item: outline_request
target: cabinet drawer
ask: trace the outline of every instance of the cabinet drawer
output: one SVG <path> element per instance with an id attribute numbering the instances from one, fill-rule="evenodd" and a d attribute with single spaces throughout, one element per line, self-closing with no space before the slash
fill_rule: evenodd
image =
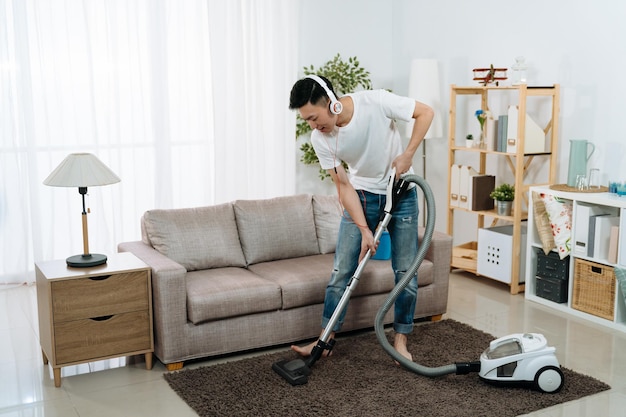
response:
<path id="1" fill-rule="evenodd" d="M 55 326 L 55 336 L 56 360 L 57 364 L 76 362 L 136 352 L 143 350 L 147 351 L 151 349 L 150 324 L 149 312 L 146 310 L 107 316 L 96 319 L 84 319 L 60 323 Z"/>
<path id="2" fill-rule="evenodd" d="M 149 278 L 148 271 L 133 272 L 76 279 L 51 282 L 53 320 L 55 323 L 65 321 L 112 315 L 133 311 L 145 310 L 149 308 L 148 280 Z"/>

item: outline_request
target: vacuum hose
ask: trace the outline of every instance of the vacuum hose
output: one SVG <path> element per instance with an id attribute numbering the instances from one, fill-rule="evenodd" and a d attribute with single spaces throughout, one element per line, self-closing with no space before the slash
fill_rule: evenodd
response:
<path id="1" fill-rule="evenodd" d="M 424 235 L 415 259 L 403 276 L 390 293 L 384 303 L 378 311 L 375 321 L 375 331 L 379 342 L 387 353 L 391 356 L 404 367 L 413 372 L 424 376 L 435 377 L 453 373 L 460 374 L 466 374 L 470 372 L 478 372 L 480 369 L 480 363 L 473 362 L 469 363 L 459 363 L 437 367 L 428 367 L 415 363 L 401 355 L 389 342 L 384 330 L 384 317 L 393 305 L 398 297 L 413 278 L 422 262 L 431 243 L 435 225 L 435 207 L 434 196 L 430 187 L 424 179 L 416 175 L 406 175 L 401 178 L 405 181 L 415 183 L 420 187 L 423 193 L 425 201 L 425 208 L 427 211 L 427 216 Z"/>

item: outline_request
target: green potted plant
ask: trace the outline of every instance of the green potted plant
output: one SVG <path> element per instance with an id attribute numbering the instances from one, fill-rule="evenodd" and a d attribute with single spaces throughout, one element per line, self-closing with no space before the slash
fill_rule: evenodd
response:
<path id="1" fill-rule="evenodd" d="M 330 80 L 334 90 L 338 97 L 348 93 L 353 93 L 360 87 L 367 90 L 372 89 L 370 77 L 370 73 L 360 66 L 360 63 L 356 57 L 351 57 L 345 62 L 338 53 L 333 59 L 316 69 L 313 65 L 303 68 L 304 74 L 309 75 L 314 74 L 323 76 Z M 302 152 L 301 162 L 307 165 L 319 165 L 319 161 L 311 144 L 308 140 L 301 145 L 300 149 Z M 296 139 L 301 136 L 308 134 L 311 129 L 307 122 L 298 115 L 296 127 Z M 320 167 L 319 172 L 319 177 L 323 180 L 330 175 Z"/>
<path id="2" fill-rule="evenodd" d="M 514 185 L 504 183 L 496 187 L 490 194 L 490 198 L 494 199 L 496 203 L 497 209 L 497 213 L 500 215 L 511 216 L 512 203 L 515 197 L 515 190 Z"/>
<path id="3" fill-rule="evenodd" d="M 466 137 L 466 147 L 471 148 L 474 146 L 473 137 L 473 135 L 472 134 L 468 134 Z"/>

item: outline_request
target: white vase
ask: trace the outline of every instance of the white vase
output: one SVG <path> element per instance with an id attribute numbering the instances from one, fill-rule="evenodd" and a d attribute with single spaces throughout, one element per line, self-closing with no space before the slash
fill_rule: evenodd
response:
<path id="1" fill-rule="evenodd" d="M 474 146 L 474 142 L 475 141 L 471 140 L 466 139 L 466 147 L 471 148 Z"/>

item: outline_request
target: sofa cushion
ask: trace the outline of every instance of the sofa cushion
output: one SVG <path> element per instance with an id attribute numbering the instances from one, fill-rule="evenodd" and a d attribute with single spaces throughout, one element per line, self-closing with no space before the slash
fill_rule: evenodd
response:
<path id="1" fill-rule="evenodd" d="M 280 260 L 256 264 L 249 267 L 250 271 L 269 281 L 274 282 L 282 288 L 282 309 L 287 309 L 320 303 L 324 301 L 326 287 L 332 271 L 334 255 L 330 254 Z M 394 276 L 390 261 L 370 260 L 361 275 L 352 297 L 388 293 L 394 288 Z M 433 265 L 431 261 L 425 259 L 419 269 L 418 280 L 419 287 L 433 284 Z"/>
<path id="2" fill-rule="evenodd" d="M 157 251 L 179 263 L 189 271 L 211 268 L 246 265 L 240 243 L 232 205 L 228 203 L 214 206 L 178 209 L 159 209 L 147 211 L 143 217 L 146 234 L 151 244 Z"/>
<path id="3" fill-rule="evenodd" d="M 248 265 L 261 262 L 319 254 L 319 250 L 313 217 L 312 200 L 311 195 L 300 195 L 296 196 L 282 197 L 260 200 L 239 200 L 234 203 L 235 215 L 242 247 Z"/>
<path id="4" fill-rule="evenodd" d="M 324 254 L 331 253 L 335 251 L 338 234 L 342 213 L 342 208 L 337 196 L 323 195 L 313 195 L 313 208 L 315 225 L 320 253 Z"/>
<path id="5" fill-rule="evenodd" d="M 269 281 L 273 282 L 280 286 L 282 291 L 282 309 L 287 309 L 320 303 L 324 302 L 325 290 L 332 271 L 334 254 L 326 254 L 259 263 L 249 266 L 250 271 Z"/>
<path id="6" fill-rule="evenodd" d="M 195 324 L 203 322 L 281 309 L 281 292 L 279 287 L 276 283 L 266 280 L 243 268 L 230 267 L 190 272 L 186 274 L 187 303 L 188 320 Z"/>

